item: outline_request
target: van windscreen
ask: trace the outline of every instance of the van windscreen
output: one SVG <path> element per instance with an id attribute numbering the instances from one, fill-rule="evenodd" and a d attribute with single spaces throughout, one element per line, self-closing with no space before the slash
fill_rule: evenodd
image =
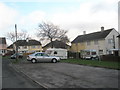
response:
<path id="1" fill-rule="evenodd" d="M 96 55 L 96 52 L 92 52 L 92 55 Z"/>

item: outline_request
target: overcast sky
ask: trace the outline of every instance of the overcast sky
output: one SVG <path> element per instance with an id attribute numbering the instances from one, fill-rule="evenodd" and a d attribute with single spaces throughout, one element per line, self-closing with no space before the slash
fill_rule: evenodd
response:
<path id="1" fill-rule="evenodd" d="M 86 33 L 97 32 L 95 31 L 100 31 L 100 27 L 103 26 L 107 29 L 114 28 L 118 31 L 118 1 L 120 0 L 4 0 L 0 0 L 0 36 L 4 37 L 6 33 L 9 32 L 14 31 L 14 24 L 17 24 L 18 30 L 19 33 L 21 30 L 25 30 L 29 33 L 32 38 L 37 39 L 36 37 L 37 27 L 38 29 L 38 24 L 42 22 L 43 21 L 48 21 L 60 26 L 62 28 L 69 31 L 68 32 L 67 34 L 71 41 L 76 37 L 79 35 L 83 34 L 83 31 L 86 31 Z M 8 44 L 10 44 L 12 43 L 8 40 L 7 39 Z"/>

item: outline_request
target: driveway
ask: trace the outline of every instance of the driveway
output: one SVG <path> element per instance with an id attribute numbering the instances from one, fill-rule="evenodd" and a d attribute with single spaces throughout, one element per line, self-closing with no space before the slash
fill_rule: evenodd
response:
<path id="1" fill-rule="evenodd" d="M 25 74 L 29 76 L 31 78 L 38 82 L 42 85 L 47 88 L 118 88 L 118 72 L 119 70 L 108 69 L 104 68 L 93 67 L 81 65 L 72 64 L 64 63 L 37 63 L 33 64 L 30 62 L 22 62 L 24 63 L 14 65 L 14 66 Z"/>

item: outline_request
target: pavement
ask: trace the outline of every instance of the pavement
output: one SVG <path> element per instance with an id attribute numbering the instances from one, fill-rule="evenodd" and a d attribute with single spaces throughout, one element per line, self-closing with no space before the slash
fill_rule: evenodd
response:
<path id="1" fill-rule="evenodd" d="M 2 56 L 0 54 L 0 90 L 2 89 Z"/>
<path id="2" fill-rule="evenodd" d="M 36 63 L 34 64 L 25 60 L 24 61 L 18 64 L 13 64 L 9 65 L 11 66 L 18 71 L 22 73 L 28 77 L 32 80 L 45 88 L 118 88 L 118 75 L 119 70 L 110 69 L 104 68 L 95 67 L 80 65 L 65 63 L 59 63 L 61 62 L 55 63 L 41 63 L 43 62 Z"/>
<path id="3" fill-rule="evenodd" d="M 18 70 L 15 70 L 15 68 L 10 66 L 11 64 L 10 63 L 10 59 L 3 58 L 2 61 L 2 89 L 4 90 L 5 89 L 6 90 L 6 88 L 15 88 L 15 90 L 19 90 L 19 88 L 20 88 L 24 89 L 23 88 L 28 89 L 31 88 L 29 89 L 33 88 L 32 89 L 40 88 L 44 88 L 38 84 L 34 82 L 23 74 L 18 71 L 20 70 L 16 71 Z"/>

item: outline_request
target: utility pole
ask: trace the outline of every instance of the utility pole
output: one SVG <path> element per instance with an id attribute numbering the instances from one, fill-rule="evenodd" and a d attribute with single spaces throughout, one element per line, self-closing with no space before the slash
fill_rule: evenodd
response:
<path id="1" fill-rule="evenodd" d="M 113 49 L 115 49 L 115 36 L 113 34 Z"/>
<path id="2" fill-rule="evenodd" d="M 15 24 L 15 30 L 16 42 L 15 47 L 16 45 L 16 53 L 15 51 L 16 57 L 16 62 L 18 58 L 18 52 L 17 39 L 17 24 Z"/>
<path id="3" fill-rule="evenodd" d="M 98 44 L 98 60 L 101 61 L 100 50 L 100 46 Z"/>

